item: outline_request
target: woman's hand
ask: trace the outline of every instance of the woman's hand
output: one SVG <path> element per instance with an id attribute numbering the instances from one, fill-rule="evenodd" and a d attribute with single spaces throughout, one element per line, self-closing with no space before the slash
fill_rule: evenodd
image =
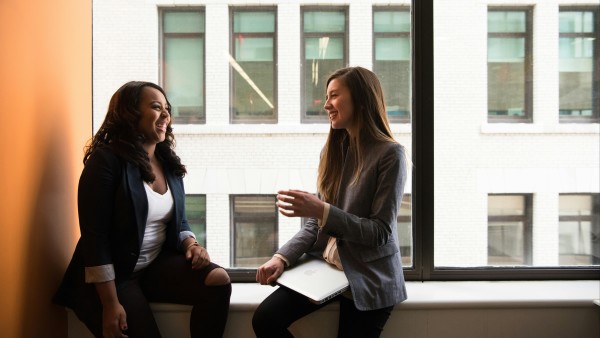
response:
<path id="1" fill-rule="evenodd" d="M 324 206 L 324 202 L 320 200 L 314 195 L 305 191 L 295 190 L 280 190 L 278 192 L 276 204 L 281 214 L 290 217 L 311 217 L 321 219 L 323 216 Z"/>
<path id="2" fill-rule="evenodd" d="M 103 325 L 103 338 L 127 338 L 128 336 L 123 332 L 127 330 L 126 313 L 123 307 L 120 303 L 117 302 L 110 305 L 103 305 L 102 321 Z"/>
<path id="3" fill-rule="evenodd" d="M 210 262 L 210 257 L 206 249 L 201 246 L 194 240 L 192 244 L 188 245 L 186 251 L 185 255 L 187 260 L 191 262 L 192 265 L 192 269 L 200 269 L 206 267 Z"/>
<path id="4" fill-rule="evenodd" d="M 263 285 L 274 283 L 277 279 L 284 271 L 284 263 L 282 259 L 276 257 L 272 257 L 269 261 L 264 264 L 257 269 L 256 277 L 256 281 Z"/>

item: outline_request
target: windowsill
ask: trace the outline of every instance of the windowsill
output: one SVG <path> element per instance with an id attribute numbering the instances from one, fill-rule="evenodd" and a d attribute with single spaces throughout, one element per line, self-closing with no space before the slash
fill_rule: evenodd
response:
<path id="1" fill-rule="evenodd" d="M 199 134 L 206 135 L 217 134 L 321 134 L 325 135 L 329 133 L 330 127 L 328 123 L 317 123 L 313 124 L 223 124 L 219 125 L 209 124 L 174 124 L 173 128 L 175 133 L 179 135 L 192 134 L 196 135 Z M 411 133 L 411 124 L 390 124 L 393 133 L 400 134 L 407 134 Z"/>
<path id="2" fill-rule="evenodd" d="M 408 300 L 396 306 L 396 310 L 453 309 L 531 308 L 563 308 L 600 306 L 600 281 L 513 281 L 421 282 L 407 282 Z M 230 310 L 239 312 L 252 311 L 277 287 L 260 285 L 255 283 L 234 283 L 232 292 Z M 192 307 L 183 305 L 155 303 L 151 307 L 156 311 L 175 312 Z M 331 311 L 337 311 L 337 305 L 333 304 L 324 308 Z"/>
<path id="3" fill-rule="evenodd" d="M 514 134 L 596 134 L 600 133 L 600 124 L 596 123 L 565 123 L 548 125 L 531 123 L 484 123 L 481 127 L 481 133 L 486 134 L 503 134 L 507 133 Z"/>

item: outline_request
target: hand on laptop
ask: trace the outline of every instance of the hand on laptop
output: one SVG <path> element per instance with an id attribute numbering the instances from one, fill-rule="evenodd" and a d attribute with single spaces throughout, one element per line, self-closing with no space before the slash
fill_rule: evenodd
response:
<path id="1" fill-rule="evenodd" d="M 256 281 L 263 285 L 270 284 L 274 283 L 277 279 L 284 271 L 284 263 L 282 259 L 276 257 L 272 257 L 269 261 L 262 265 L 257 269 L 256 277 Z"/>

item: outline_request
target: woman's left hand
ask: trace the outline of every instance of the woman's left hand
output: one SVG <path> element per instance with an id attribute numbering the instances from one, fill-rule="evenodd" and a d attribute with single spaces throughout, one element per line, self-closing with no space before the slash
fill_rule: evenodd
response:
<path id="1" fill-rule="evenodd" d="M 200 269 L 206 266 L 210 263 L 210 257 L 206 249 L 199 245 L 190 245 L 186 251 L 185 256 L 186 254 L 186 259 L 190 261 L 192 265 L 192 269 Z"/>
<path id="2" fill-rule="evenodd" d="M 299 190 L 280 190 L 278 192 L 276 204 L 281 214 L 290 217 L 312 217 L 320 219 L 323 218 L 324 202 L 320 200 L 313 194 Z"/>

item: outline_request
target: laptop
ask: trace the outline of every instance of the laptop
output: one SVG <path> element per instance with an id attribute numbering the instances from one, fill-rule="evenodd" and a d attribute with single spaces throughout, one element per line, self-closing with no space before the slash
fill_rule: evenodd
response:
<path id="1" fill-rule="evenodd" d="M 288 269 L 277 279 L 276 284 L 285 287 L 301 294 L 309 298 L 314 303 L 321 304 L 340 294 L 348 289 L 349 284 L 344 272 L 323 260 L 312 256 L 305 255 L 299 259 L 297 264 Z"/>

